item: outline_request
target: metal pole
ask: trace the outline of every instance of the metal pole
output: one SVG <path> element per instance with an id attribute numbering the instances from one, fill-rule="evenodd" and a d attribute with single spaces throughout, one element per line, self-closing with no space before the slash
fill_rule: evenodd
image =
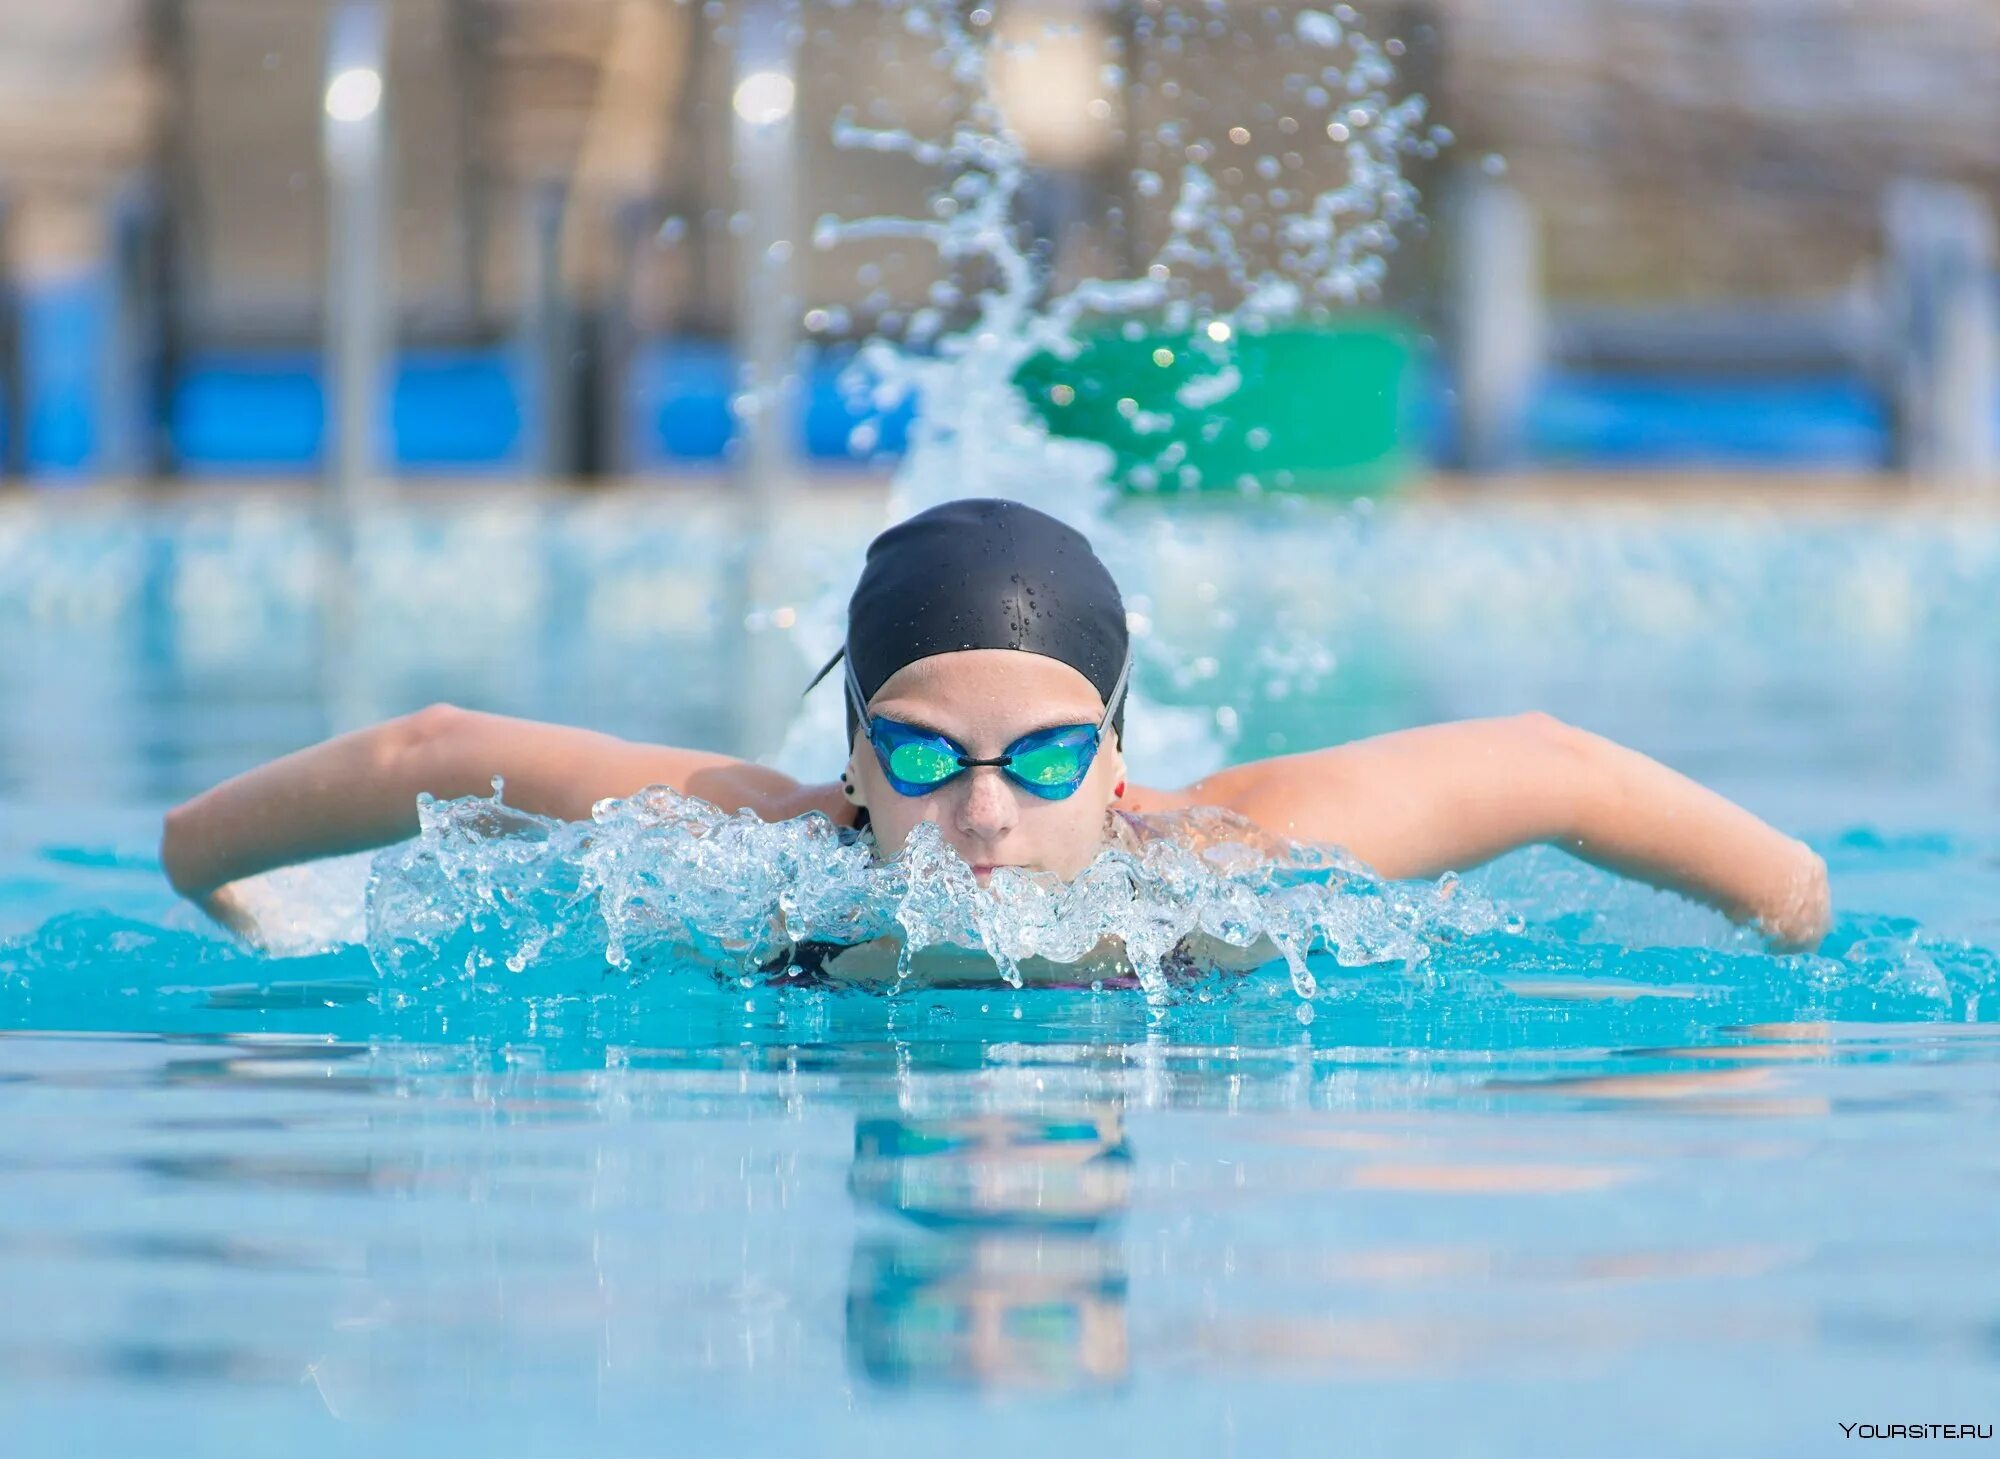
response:
<path id="1" fill-rule="evenodd" d="M 1492 472 L 1517 463 L 1523 448 L 1529 398 L 1543 360 L 1543 316 L 1538 239 L 1533 211 L 1520 193 L 1500 178 L 1469 170 L 1461 173 L 1451 197 L 1450 222 L 1460 459 L 1467 471 Z"/>
<path id="2" fill-rule="evenodd" d="M 599 302 L 594 411 L 594 470 L 603 477 L 622 478 L 631 470 L 629 389 L 638 331 L 634 316 L 639 253 L 649 235 L 651 211 L 643 200 L 628 199 L 616 205 L 613 218 L 614 263 Z"/>
<path id="3" fill-rule="evenodd" d="M 190 321 L 196 314 L 189 297 L 197 291 L 186 253 L 192 233 L 190 220 L 198 190 L 188 112 L 188 98 L 194 86 L 185 0 L 155 0 L 147 11 L 146 48 L 151 66 L 163 82 L 163 111 L 156 127 L 148 168 L 153 180 L 156 215 L 146 267 L 149 294 L 154 312 L 155 354 L 144 362 L 146 378 L 140 391 L 148 413 L 143 467 L 150 476 L 168 477 L 180 471 L 179 450 L 171 420 L 173 398 L 182 372 Z"/>
<path id="4" fill-rule="evenodd" d="M 150 391 L 163 350 L 158 292 L 155 287 L 160 211 L 150 186 L 143 182 L 130 182 L 112 199 L 108 211 L 108 266 L 112 285 L 108 339 L 101 364 L 99 465 L 107 474 L 132 480 L 157 472 L 154 424 L 159 414 Z"/>
<path id="5" fill-rule="evenodd" d="M 12 255 L 9 199 L 0 195 L 0 480 L 23 475 L 26 427 L 21 372 L 24 364 L 20 343 L 17 302 Z"/>
<path id="6" fill-rule="evenodd" d="M 522 468 L 529 478 L 545 481 L 575 474 L 574 319 L 562 276 L 561 244 L 566 203 L 562 182 L 547 178 L 531 186 L 525 199 L 522 226 L 525 242 L 526 284 L 522 323 L 522 352 L 529 381 Z"/>
<path id="7" fill-rule="evenodd" d="M 327 294 L 325 335 L 327 398 L 325 461 L 330 506 L 348 520 L 374 491 L 381 467 L 377 454 L 379 398 L 384 383 L 388 341 L 390 277 L 387 244 L 389 193 L 386 162 L 385 70 L 386 16 L 380 0 L 340 0 L 330 15 L 324 71 L 322 146 L 328 187 Z"/>
<path id="8" fill-rule="evenodd" d="M 798 10 L 795 0 L 738 0 L 732 84 L 733 170 L 740 219 L 736 329 L 739 377 L 734 413 L 738 433 L 735 462 L 744 555 L 735 573 L 734 603 L 743 631 L 737 749 L 747 755 L 775 750 L 791 717 L 784 709 L 796 694 L 798 658 L 787 633 L 764 629 L 766 611 L 782 606 L 791 588 L 783 565 L 789 554 L 780 528 L 793 490 L 799 336 L 798 259 L 804 245 L 798 229 L 798 168 L 796 123 Z"/>
<path id="9" fill-rule="evenodd" d="M 379 0 L 339 0 L 330 16 L 324 71 L 322 145 L 328 191 L 327 284 L 324 373 L 326 384 L 324 513 L 321 540 L 321 678 L 329 733 L 378 717 L 363 690 L 355 653 L 359 638 L 354 562 L 360 518 L 379 488 L 378 417 L 389 344 L 388 180 L 386 162 L 386 10 Z"/>
<path id="10" fill-rule="evenodd" d="M 1892 186 L 1885 203 L 1894 319 L 1900 324 L 1894 369 L 1901 463 L 1914 477 L 1949 487 L 1989 491 L 2000 489 L 2000 308 L 1995 282 L 1996 234 L 1993 213 L 1982 197 L 1962 187 L 1909 179 Z"/>
<path id="11" fill-rule="evenodd" d="M 736 27 L 732 103 L 735 184 L 743 226 L 740 243 L 736 334 L 740 370 L 737 409 L 740 475 L 754 526 L 774 522 L 791 479 L 799 328 L 797 260 L 803 246 L 797 227 L 796 14 L 790 0 L 741 0 Z"/>

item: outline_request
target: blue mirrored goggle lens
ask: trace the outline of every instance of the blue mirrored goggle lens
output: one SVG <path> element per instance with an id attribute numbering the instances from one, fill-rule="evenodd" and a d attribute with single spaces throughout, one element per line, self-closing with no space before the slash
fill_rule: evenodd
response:
<path id="1" fill-rule="evenodd" d="M 1074 793 L 1088 773 L 1096 748 L 1096 732 L 1087 728 L 1069 727 L 1023 738 L 1011 751 L 1005 773 L 1018 784 L 1043 798 L 1061 798 Z"/>
<path id="2" fill-rule="evenodd" d="M 1015 783 L 1042 799 L 1062 799 L 1074 793 L 1087 775 L 1099 743 L 1095 725 L 1059 726 L 1031 733 L 1012 743 L 996 765 Z M 899 794 L 914 797 L 930 793 L 964 773 L 975 759 L 948 738 L 877 716 L 870 722 L 869 739 L 887 779 Z"/>
<path id="3" fill-rule="evenodd" d="M 936 787 L 963 771 L 958 756 L 936 740 L 909 740 L 893 745 L 883 768 L 892 779 L 919 786 Z"/>
<path id="4" fill-rule="evenodd" d="M 868 737 L 885 776 L 897 793 L 910 798 L 925 795 L 965 772 L 962 749 L 949 739 L 880 716 L 870 720 Z"/>

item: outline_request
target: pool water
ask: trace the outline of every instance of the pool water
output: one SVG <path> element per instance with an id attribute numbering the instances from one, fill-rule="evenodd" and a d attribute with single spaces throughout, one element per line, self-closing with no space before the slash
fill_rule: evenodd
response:
<path id="1" fill-rule="evenodd" d="M 1296 505 L 1165 517 L 1139 505 L 1115 529 L 1143 645 L 1134 753 L 1155 779 L 1437 718 L 1543 708 L 1658 755 L 1810 840 L 1830 861 L 1838 925 L 1817 957 L 1773 958 L 1710 914 L 1537 851 L 1466 877 L 1462 891 L 1502 913 L 1486 932 L 1426 926 L 1421 957 L 1349 967 L 1318 955 L 1310 1021 L 1281 967 L 1161 1009 L 1137 994 L 976 989 L 888 996 L 735 985 L 695 966 L 623 971 L 581 954 L 411 987 L 339 935 L 359 924 L 352 877 L 293 887 L 300 956 L 252 956 L 174 904 L 153 857 L 160 811 L 220 777 L 352 723 L 445 699 L 678 742 L 774 749 L 807 656 L 731 595 L 741 544 L 713 502 L 663 497 L 414 509 L 370 526 L 339 613 L 297 506 L 253 499 L 140 510 L 12 503 L 0 517 L 0 1358 L 7 1454 L 682 1453 L 953 1451 L 1635 1453 L 1834 1451 L 1844 1424 L 2000 1420 L 2000 648 L 2000 521 L 1888 509 L 1654 510 L 1470 502 L 1334 514 Z M 863 492 L 819 497 L 799 581 L 837 581 L 881 508 Z"/>

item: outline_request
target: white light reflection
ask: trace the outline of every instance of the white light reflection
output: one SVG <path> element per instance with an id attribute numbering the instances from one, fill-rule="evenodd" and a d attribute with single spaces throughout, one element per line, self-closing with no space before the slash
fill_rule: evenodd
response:
<path id="1" fill-rule="evenodd" d="M 795 101 L 795 85 L 791 76 L 777 70 L 761 70 L 750 73 L 739 82 L 733 94 L 733 106 L 739 117 L 753 125 L 770 127 L 790 117 Z"/>
<path id="2" fill-rule="evenodd" d="M 383 81 L 380 72 L 370 67 L 354 67 L 337 72 L 327 83 L 323 103 L 326 114 L 335 121 L 354 122 L 363 120 L 374 114 L 382 101 Z"/>

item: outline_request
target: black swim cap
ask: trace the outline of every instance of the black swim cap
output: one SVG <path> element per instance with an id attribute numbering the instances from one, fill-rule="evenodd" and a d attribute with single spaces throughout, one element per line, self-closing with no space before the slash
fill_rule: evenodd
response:
<path id="1" fill-rule="evenodd" d="M 1083 535 L 1040 511 L 1006 499 L 962 499 L 927 509 L 884 531 L 871 544 L 862 574 L 850 601 L 845 651 L 864 703 L 902 667 L 929 656 L 968 649 L 1007 648 L 1042 654 L 1075 667 L 1109 704 L 1127 661 L 1129 642 L 1124 607 L 1116 584 Z M 1122 739 L 1123 696 L 1111 721 Z M 858 726 L 852 704 L 847 711 L 849 739 Z"/>

